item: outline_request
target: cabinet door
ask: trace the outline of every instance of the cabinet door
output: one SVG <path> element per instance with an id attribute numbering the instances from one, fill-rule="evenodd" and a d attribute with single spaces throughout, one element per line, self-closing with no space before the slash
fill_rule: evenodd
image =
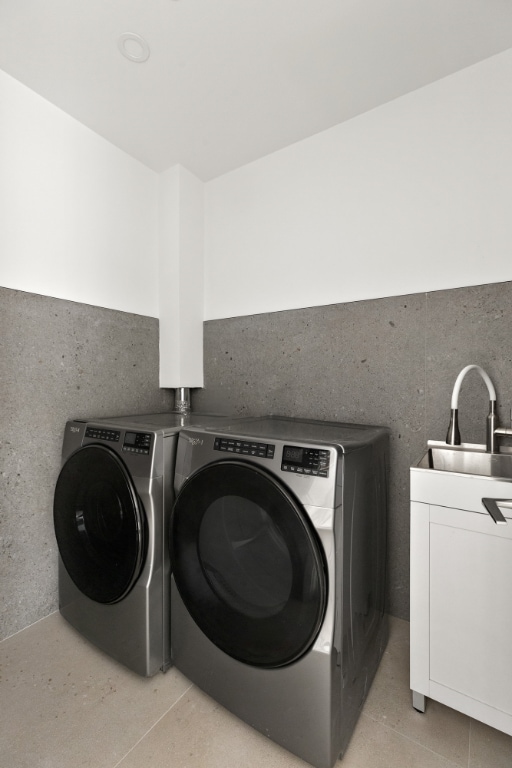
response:
<path id="1" fill-rule="evenodd" d="M 512 578 L 512 520 L 502 526 L 496 526 L 488 515 L 446 508 L 430 506 L 430 680 L 507 713 L 512 714 Z"/>

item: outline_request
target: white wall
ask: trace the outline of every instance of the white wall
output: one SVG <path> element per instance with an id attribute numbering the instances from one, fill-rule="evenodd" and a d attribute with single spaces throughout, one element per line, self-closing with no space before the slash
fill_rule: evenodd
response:
<path id="1" fill-rule="evenodd" d="M 0 70 L 0 286 L 156 317 L 158 312 L 157 202 L 158 175 L 111 144 Z"/>
<path id="2" fill-rule="evenodd" d="M 205 184 L 205 319 L 357 300 L 512 279 L 512 218 L 508 212 L 512 195 L 512 50 Z M 0 70 L 0 285 L 7 287 L 159 317 L 158 176 Z"/>
<path id="3" fill-rule="evenodd" d="M 512 52 L 508 51 L 352 120 L 214 180 L 206 184 L 205 319 L 209 319 L 512 280 L 512 252 Z"/>

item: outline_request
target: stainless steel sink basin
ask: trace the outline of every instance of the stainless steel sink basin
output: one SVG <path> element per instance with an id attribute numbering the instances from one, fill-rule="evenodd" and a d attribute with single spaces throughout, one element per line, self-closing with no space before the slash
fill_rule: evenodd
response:
<path id="1" fill-rule="evenodd" d="M 493 454 L 482 451 L 436 447 L 430 447 L 417 465 L 418 468 L 429 469 L 497 478 L 512 479 L 512 454 Z"/>

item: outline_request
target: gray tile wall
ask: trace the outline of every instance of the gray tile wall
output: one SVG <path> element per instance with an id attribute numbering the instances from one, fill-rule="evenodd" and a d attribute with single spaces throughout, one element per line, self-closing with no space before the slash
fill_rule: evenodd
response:
<path id="1" fill-rule="evenodd" d="M 409 465 L 420 456 L 427 439 L 445 438 L 453 383 L 460 369 L 471 362 L 484 366 L 496 385 L 501 423 L 509 424 L 512 399 L 512 282 L 492 285 L 205 322 L 205 389 L 192 392 L 195 410 L 226 411 L 253 415 L 267 413 L 383 424 L 391 427 L 389 550 L 389 611 L 400 618 L 408 618 L 409 582 Z M 0 639 L 50 613 L 57 605 L 56 566 L 57 554 L 52 525 L 52 494 L 59 467 L 62 432 L 68 418 L 170 410 L 174 394 L 158 389 L 158 322 L 153 319 L 0 288 Z M 460 422 L 463 441 L 483 442 L 488 390 L 472 371 L 461 389 Z"/>
<path id="2" fill-rule="evenodd" d="M 0 288 L 0 634 L 0 638 L 6 637 L 49 613 L 57 607 L 57 550 L 53 532 L 52 511 L 53 488 L 59 469 L 63 430 L 67 418 L 116 415 L 171 410 L 173 394 L 158 388 L 158 323 L 156 319 Z"/>
<path id="3" fill-rule="evenodd" d="M 390 612 L 403 619 L 409 616 L 409 466 L 421 455 L 427 439 L 445 440 L 449 418 L 451 394 L 456 376 L 465 365 L 475 362 L 486 369 L 497 388 L 500 422 L 509 425 L 512 394 L 512 282 L 491 285 L 212 321 L 205 323 L 205 390 L 192 392 L 194 409 L 232 411 L 249 416 L 272 412 L 292 416 L 382 424 L 391 427 L 390 510 L 388 529 L 389 564 L 388 603 Z M 475 372 L 469 373 L 463 385 L 460 400 L 460 428 L 464 442 L 484 442 L 488 395 L 486 387 Z"/>

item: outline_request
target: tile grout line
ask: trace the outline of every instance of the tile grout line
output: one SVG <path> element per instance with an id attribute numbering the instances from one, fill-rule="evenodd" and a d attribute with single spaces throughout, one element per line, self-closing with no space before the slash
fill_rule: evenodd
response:
<path id="1" fill-rule="evenodd" d="M 442 754 L 430 748 L 413 738 L 384 723 L 368 714 L 362 713 L 363 714 L 377 724 L 390 731 L 409 742 L 418 746 L 432 754 L 446 761 L 450 765 L 456 768 L 462 768 L 461 765 Z"/>
<path id="2" fill-rule="evenodd" d="M 45 616 L 41 617 L 33 622 L 22 628 L 17 630 L 10 635 L 0 639 L 0 644 L 1 644 L 15 637 L 19 634 L 27 630 L 44 621 L 53 615 L 59 612 L 59 608 L 55 609 Z"/>
<path id="3" fill-rule="evenodd" d="M 147 736 L 159 723 L 181 700 L 191 689 L 193 686 L 192 682 L 188 687 L 178 698 L 152 725 L 136 742 L 123 756 L 112 768 L 118 768 L 121 764 L 126 758 Z"/>

